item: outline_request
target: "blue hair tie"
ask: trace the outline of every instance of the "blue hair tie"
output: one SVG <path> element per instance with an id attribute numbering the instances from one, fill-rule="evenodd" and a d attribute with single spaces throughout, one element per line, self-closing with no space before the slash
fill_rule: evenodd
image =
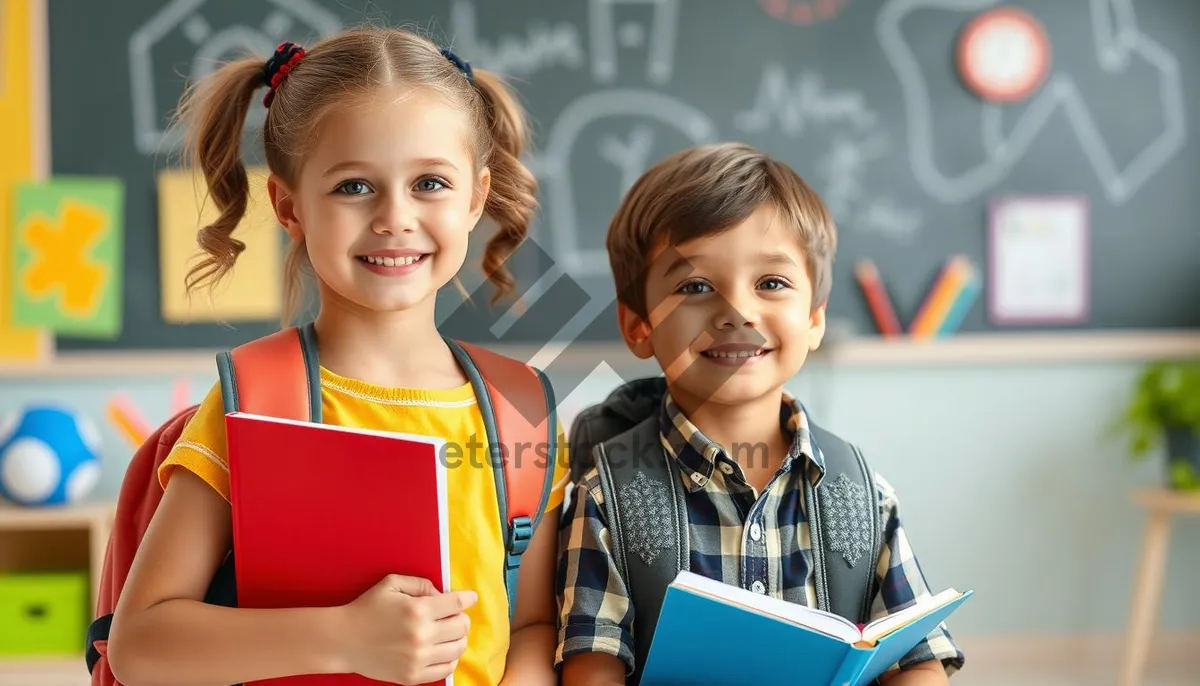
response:
<path id="1" fill-rule="evenodd" d="M 439 51 L 443 56 L 456 66 L 459 71 L 464 74 L 469 81 L 474 82 L 474 77 L 472 68 L 469 63 L 463 60 L 448 48 L 444 48 Z"/>

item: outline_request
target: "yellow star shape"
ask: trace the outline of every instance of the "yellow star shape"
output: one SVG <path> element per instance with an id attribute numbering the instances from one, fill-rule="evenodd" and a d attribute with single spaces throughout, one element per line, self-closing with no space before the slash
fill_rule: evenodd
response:
<path id="1" fill-rule="evenodd" d="M 40 213 L 31 216 L 24 224 L 23 235 L 24 244 L 33 252 L 34 258 L 23 274 L 22 284 L 25 292 L 37 299 L 43 299 L 57 291 L 60 295 L 60 308 L 63 314 L 76 318 L 88 316 L 99 304 L 108 275 L 108 267 L 90 256 L 91 250 L 108 228 L 108 221 L 104 214 L 92 207 L 69 200 L 63 203 L 61 215 L 56 224 Z"/>

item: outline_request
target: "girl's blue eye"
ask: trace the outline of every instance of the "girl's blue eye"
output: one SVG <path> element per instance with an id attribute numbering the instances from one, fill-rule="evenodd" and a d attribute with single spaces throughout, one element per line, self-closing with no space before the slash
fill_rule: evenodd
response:
<path id="1" fill-rule="evenodd" d="M 434 178 L 427 178 L 420 180 L 417 184 L 417 190 L 425 192 L 431 192 L 439 190 L 446 187 L 444 183 L 440 179 Z"/>
<path id="2" fill-rule="evenodd" d="M 341 184 L 335 189 L 338 193 L 355 195 L 362 194 L 369 192 L 369 187 L 365 182 L 357 180 L 351 180 Z"/>
<path id="3" fill-rule="evenodd" d="M 782 280 L 777 278 L 767 278 L 759 285 L 768 290 L 779 290 L 787 288 L 788 284 Z M 766 284 L 776 284 L 776 287 L 767 287 Z"/>

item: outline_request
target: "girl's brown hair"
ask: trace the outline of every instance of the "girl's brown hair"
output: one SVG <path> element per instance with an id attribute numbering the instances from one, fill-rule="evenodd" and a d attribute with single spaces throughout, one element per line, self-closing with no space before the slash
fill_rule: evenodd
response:
<path id="1" fill-rule="evenodd" d="M 311 46 L 272 93 L 263 130 L 266 163 L 271 172 L 292 184 L 323 117 L 333 108 L 381 87 L 405 84 L 434 89 L 470 114 L 477 169 L 490 168 L 491 184 L 484 211 L 499 228 L 489 241 L 482 262 L 484 275 L 498 288 L 492 303 L 513 292 L 515 283 L 504 263 L 525 237 L 536 206 L 536 179 L 520 160 L 528 135 L 525 115 L 512 92 L 498 75 L 474 68 L 471 79 L 430 40 L 410 31 L 393 28 L 371 27 L 348 31 Z M 264 82 L 265 58 L 233 61 L 186 91 L 179 110 L 179 119 L 187 124 L 188 142 L 185 151 L 201 172 L 220 216 L 198 231 L 198 243 L 206 255 L 189 271 L 186 282 L 188 290 L 216 283 L 230 270 L 246 245 L 232 234 L 246 211 L 250 186 L 240 147 L 247 114 Z M 284 321 L 290 323 L 301 309 L 303 272 L 311 270 L 302 240 L 292 242 L 286 257 Z"/>

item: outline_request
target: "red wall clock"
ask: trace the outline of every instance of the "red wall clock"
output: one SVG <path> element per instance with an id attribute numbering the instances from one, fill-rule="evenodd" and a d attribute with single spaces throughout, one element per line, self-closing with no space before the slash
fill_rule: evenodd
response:
<path id="1" fill-rule="evenodd" d="M 967 87 L 978 96 L 990 102 L 1011 103 L 1025 99 L 1039 88 L 1048 74 L 1051 61 L 1051 49 L 1048 36 L 1038 20 L 1025 11 L 1012 7 L 1002 7 L 985 12 L 972 19 L 962 31 L 957 48 L 958 69 Z"/>

